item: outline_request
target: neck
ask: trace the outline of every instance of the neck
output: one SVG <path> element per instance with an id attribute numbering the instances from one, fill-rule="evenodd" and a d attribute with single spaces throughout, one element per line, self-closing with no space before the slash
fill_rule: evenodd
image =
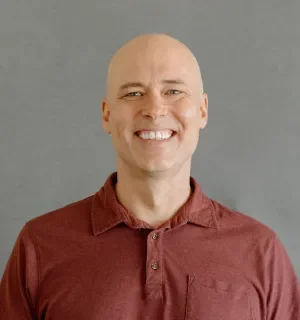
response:
<path id="1" fill-rule="evenodd" d="M 135 171 L 135 172 L 121 165 L 118 166 L 118 181 L 116 185 L 116 192 L 118 200 L 129 212 L 139 219 L 146 222 L 155 228 L 162 224 L 174 216 L 181 206 L 186 202 L 189 197 L 191 192 L 190 181 L 190 163 L 186 163 L 181 169 L 175 172 L 169 173 L 150 174 L 149 172 Z"/>

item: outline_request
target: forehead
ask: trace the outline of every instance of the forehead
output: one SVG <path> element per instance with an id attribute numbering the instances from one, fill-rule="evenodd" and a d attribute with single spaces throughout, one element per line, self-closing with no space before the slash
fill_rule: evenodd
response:
<path id="1" fill-rule="evenodd" d="M 151 50 L 145 50 L 135 53 L 131 52 L 125 54 L 116 61 L 112 69 L 111 80 L 114 87 L 118 87 L 124 83 L 130 81 L 143 82 L 146 84 L 158 82 L 162 80 L 169 79 L 183 80 L 187 84 L 196 82 L 197 76 L 197 65 L 192 57 L 190 56 L 182 50 L 170 48 L 166 48 L 163 50 L 155 48 Z"/>

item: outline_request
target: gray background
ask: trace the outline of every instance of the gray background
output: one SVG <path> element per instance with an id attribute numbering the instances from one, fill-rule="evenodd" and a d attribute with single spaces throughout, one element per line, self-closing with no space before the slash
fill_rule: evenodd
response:
<path id="1" fill-rule="evenodd" d="M 115 50 L 132 37 L 144 32 L 161 32 L 170 34 L 187 44 L 198 58 L 203 74 L 205 90 L 209 97 L 209 119 L 207 128 L 201 131 L 199 146 L 194 157 L 192 173 L 208 196 L 230 207 L 258 219 L 272 228 L 279 236 L 286 248 L 298 275 L 300 275 L 299 216 L 300 182 L 300 107 L 300 62 L 300 1 L 258 0 L 237 0 L 233 1 L 209 0 L 196 1 L 168 0 L 134 1 L 72 0 L 0 0 L 0 129 L 1 156 L 0 175 L 0 271 L 1 275 L 20 229 L 27 220 L 93 194 L 100 188 L 109 174 L 116 169 L 114 151 L 109 138 L 101 128 L 101 100 L 104 94 L 105 76 L 108 60 Z"/>

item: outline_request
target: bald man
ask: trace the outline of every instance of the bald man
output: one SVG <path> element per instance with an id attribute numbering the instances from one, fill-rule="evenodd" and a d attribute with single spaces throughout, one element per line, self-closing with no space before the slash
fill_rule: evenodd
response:
<path id="1" fill-rule="evenodd" d="M 205 128 L 208 118 L 208 96 L 204 93 L 200 69 L 195 57 L 184 44 L 166 35 L 153 34 L 136 37 L 127 43 L 112 57 L 108 69 L 106 93 L 102 103 L 102 124 L 106 133 L 110 134 L 117 156 L 117 170 L 109 175 L 103 186 L 91 196 L 28 221 L 20 232 L 5 270 L 0 287 L 0 319 L 21 320 L 29 319 L 74 320 L 84 319 L 119 320 L 300 320 L 300 295 L 297 277 L 286 251 L 275 232 L 267 226 L 243 213 L 235 211 L 206 196 L 194 178 L 190 176 L 192 156 L 197 146 L 200 130 Z"/>

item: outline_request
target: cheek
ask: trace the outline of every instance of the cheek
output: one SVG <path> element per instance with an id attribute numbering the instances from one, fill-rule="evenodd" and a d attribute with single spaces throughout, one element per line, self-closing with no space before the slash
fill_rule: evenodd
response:
<path id="1" fill-rule="evenodd" d="M 120 133 L 124 133 L 127 125 L 127 127 L 131 124 L 130 117 L 130 113 L 128 112 L 124 112 L 116 110 L 112 113 L 111 117 L 111 121 L 114 128 L 116 132 Z"/>
<path id="2" fill-rule="evenodd" d="M 113 114 L 111 115 L 111 119 L 112 125 L 114 129 L 115 142 L 122 148 L 122 147 L 130 142 L 132 138 L 132 134 L 133 122 L 134 117 L 132 113 L 127 107 L 126 111 L 125 108 L 121 109 L 122 108 L 118 108 L 118 110 L 115 110 Z"/>
<path id="3" fill-rule="evenodd" d="M 200 108 L 199 108 L 195 105 L 186 103 L 182 103 L 176 106 L 176 116 L 183 126 L 183 129 L 186 130 L 192 129 L 196 127 L 198 127 L 199 123 L 200 115 Z"/>

